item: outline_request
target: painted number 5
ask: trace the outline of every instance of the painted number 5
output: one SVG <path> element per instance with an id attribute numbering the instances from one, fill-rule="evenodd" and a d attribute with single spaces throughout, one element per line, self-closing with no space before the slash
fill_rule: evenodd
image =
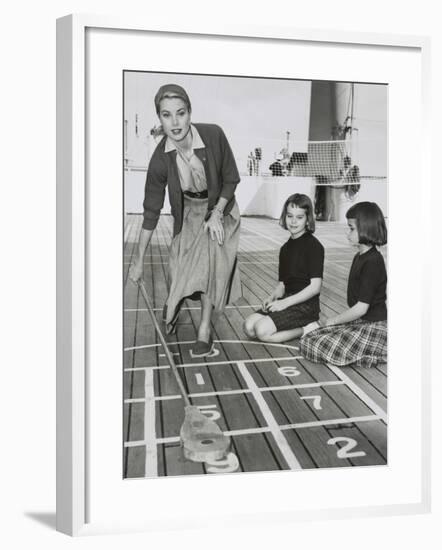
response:
<path id="1" fill-rule="evenodd" d="M 347 458 L 360 457 L 367 455 L 364 451 L 359 451 L 349 452 L 358 445 L 354 439 L 346 437 L 336 437 L 328 440 L 328 445 L 335 445 L 340 442 L 345 442 L 346 444 L 337 451 L 337 457 L 343 459 Z"/>
<path id="2" fill-rule="evenodd" d="M 203 414 L 209 419 L 214 421 L 218 420 L 222 417 L 221 416 L 220 412 L 216 410 L 216 406 L 217 405 L 200 405 L 202 406 L 198 406 L 198 408 L 201 412 Z M 211 409 L 215 409 L 215 410 L 211 410 Z"/>
<path id="3" fill-rule="evenodd" d="M 207 473 L 231 473 L 236 471 L 239 467 L 239 462 L 237 457 L 234 453 L 230 452 L 226 458 L 218 460 L 211 462 L 207 462 Z"/>

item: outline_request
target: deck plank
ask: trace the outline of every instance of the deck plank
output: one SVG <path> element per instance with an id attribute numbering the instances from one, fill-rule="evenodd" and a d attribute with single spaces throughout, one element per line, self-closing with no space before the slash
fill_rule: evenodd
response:
<path id="1" fill-rule="evenodd" d="M 124 477 L 131 478 L 143 478 L 145 475 L 145 467 L 144 467 L 146 452 L 146 448 L 143 446 L 139 446 L 135 447 L 125 448 L 125 468 Z"/>
<path id="2" fill-rule="evenodd" d="M 342 467 L 351 465 L 348 459 L 339 459 L 327 443 L 330 438 L 329 432 L 324 427 L 320 426 L 321 427 L 313 427 L 306 429 L 299 429 L 294 431 L 312 458 L 316 467 L 320 468 L 337 467 Z"/>
<path id="3" fill-rule="evenodd" d="M 385 394 L 383 393 L 382 388 L 378 388 L 369 382 L 361 374 L 361 368 L 358 369 L 354 368 L 348 367 L 343 369 L 346 375 L 360 388 L 378 405 L 385 411 L 387 411 L 387 399 Z"/>
<path id="4" fill-rule="evenodd" d="M 378 452 L 376 448 L 360 431 L 356 425 L 352 427 L 348 427 L 337 430 L 329 429 L 332 438 L 339 437 L 345 437 L 356 442 L 356 446 L 349 450 L 349 453 L 360 452 L 366 453 L 362 456 L 349 457 L 348 459 L 352 465 L 361 466 L 384 465 L 386 462 L 384 457 Z M 337 442 L 334 450 L 342 447 L 347 444 L 344 442 Z"/>
<path id="5" fill-rule="evenodd" d="M 204 469 L 202 464 L 189 461 L 184 458 L 182 450 L 179 444 L 175 445 L 165 445 L 164 450 L 166 469 L 165 473 L 169 476 L 185 475 L 187 474 L 198 475 L 204 473 Z"/>
<path id="6" fill-rule="evenodd" d="M 190 364 L 196 365 L 178 369 L 193 402 L 209 415 L 215 415 L 222 430 L 254 429 L 266 425 L 266 418 L 253 392 L 258 391 L 267 403 L 270 413 L 279 425 L 366 416 L 374 413 L 345 384 L 326 385 L 339 379 L 327 366 L 314 364 L 302 358 L 295 358 L 299 353 L 297 340 L 288 343 L 290 347 L 278 347 L 247 341 L 243 329 L 243 322 L 271 292 L 277 284 L 279 247 L 287 240 L 287 234 L 275 220 L 243 218 L 238 261 L 243 287 L 243 298 L 236 304 L 247 307 L 229 307 L 212 325 L 218 356 L 207 359 L 193 359 L 190 354 L 199 321 L 199 302 L 186 301 L 179 317 L 176 335 L 166 336 L 178 365 Z M 151 320 L 136 286 L 128 280 L 128 269 L 135 253 L 142 216 L 130 215 L 125 218 L 125 232 L 123 276 L 124 292 L 124 348 L 138 348 L 124 352 L 124 399 L 142 399 L 144 395 L 145 368 L 153 368 L 154 394 L 171 398 L 156 401 L 155 429 L 157 437 L 177 437 L 184 417 L 183 402 L 175 379 L 169 368 L 158 369 L 154 366 L 168 366 Z M 382 420 L 369 421 L 283 430 L 284 436 L 302 468 L 340 467 L 354 465 L 385 464 L 387 459 L 387 427 Z M 345 309 L 347 278 L 355 250 L 347 245 L 343 224 L 317 223 L 317 236 L 325 246 L 324 280 L 321 293 L 321 317 L 330 316 Z M 167 296 L 167 263 L 172 234 L 172 217 L 162 215 L 145 258 L 144 280 L 156 310 L 155 314 L 162 328 L 162 308 Z M 232 455 L 239 461 L 237 471 L 272 471 L 289 468 L 271 432 L 235 435 L 232 439 Z M 385 410 L 387 406 L 387 365 L 380 365 L 372 369 L 345 369 L 346 373 L 355 384 Z M 158 476 L 208 473 L 208 466 L 185 461 L 179 444 L 158 444 Z M 124 404 L 124 441 L 144 440 L 144 402 Z M 145 445 L 125 448 L 125 477 L 143 477 L 146 455 Z M 364 457 L 344 459 L 337 457 L 338 446 L 327 444 L 332 437 L 348 437 L 357 441 L 358 449 L 364 450 Z M 258 389 L 249 388 L 239 372 L 238 363 L 245 360 L 244 366 Z M 241 393 L 205 396 L 192 394 L 220 391 Z M 231 471 L 231 462 L 216 466 L 213 471 Z M 296 367 L 291 376 L 285 376 L 287 366 Z M 291 387 L 318 382 L 319 387 Z M 266 387 L 287 388 L 264 391 Z"/>
<path id="7" fill-rule="evenodd" d="M 386 464 L 387 462 L 388 450 L 387 427 L 385 423 L 380 420 L 375 420 L 377 421 L 354 423 L 358 428 L 364 435 L 372 444 L 383 458 Z"/>
<path id="8" fill-rule="evenodd" d="M 281 456 L 278 461 L 276 454 L 274 454 L 271 442 L 269 441 L 269 437 L 263 434 L 245 434 L 247 435 L 236 436 L 232 438 L 235 446 L 236 452 L 242 466 L 243 471 L 249 472 L 266 471 L 272 471 L 284 469 L 287 467 Z"/>

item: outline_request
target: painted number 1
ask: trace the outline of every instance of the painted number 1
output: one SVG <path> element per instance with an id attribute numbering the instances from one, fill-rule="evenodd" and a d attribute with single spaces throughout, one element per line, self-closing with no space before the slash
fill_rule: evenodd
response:
<path id="1" fill-rule="evenodd" d="M 334 437 L 336 438 L 329 439 L 327 443 L 329 445 L 335 445 L 340 442 L 345 442 L 346 444 L 340 448 L 337 452 L 337 457 L 343 459 L 347 458 L 360 457 L 367 455 L 364 451 L 359 451 L 349 452 L 358 445 L 354 439 L 346 437 Z"/>

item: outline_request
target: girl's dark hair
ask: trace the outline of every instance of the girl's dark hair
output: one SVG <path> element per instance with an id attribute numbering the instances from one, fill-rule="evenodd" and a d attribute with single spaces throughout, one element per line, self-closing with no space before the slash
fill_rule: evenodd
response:
<path id="1" fill-rule="evenodd" d="M 279 223 L 283 228 L 287 230 L 286 220 L 287 210 L 289 205 L 293 205 L 297 207 L 305 210 L 307 217 L 306 230 L 311 233 L 314 233 L 315 229 L 315 220 L 313 206 L 311 200 L 307 195 L 301 194 L 296 193 L 288 197 L 284 205 L 280 218 Z"/>
<path id="2" fill-rule="evenodd" d="M 359 202 L 354 205 L 347 211 L 346 216 L 347 219 L 355 219 L 359 238 L 359 244 L 376 245 L 380 246 L 387 243 L 387 230 L 383 213 L 377 204 L 373 202 Z"/>

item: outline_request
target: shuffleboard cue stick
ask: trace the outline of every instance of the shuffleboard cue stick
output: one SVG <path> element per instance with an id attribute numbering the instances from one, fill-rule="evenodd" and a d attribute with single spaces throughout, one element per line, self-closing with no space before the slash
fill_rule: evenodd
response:
<path id="1" fill-rule="evenodd" d="M 230 438 L 224 435 L 220 428 L 214 421 L 207 418 L 197 407 L 192 405 L 189 397 L 178 371 L 177 367 L 160 328 L 157 321 L 152 307 L 143 281 L 139 280 L 138 285 L 163 348 L 170 367 L 175 377 L 185 405 L 184 410 L 185 414 L 184 421 L 180 430 L 180 438 L 184 453 L 186 459 L 196 462 L 211 462 L 224 458 L 228 452 L 230 445 Z"/>

